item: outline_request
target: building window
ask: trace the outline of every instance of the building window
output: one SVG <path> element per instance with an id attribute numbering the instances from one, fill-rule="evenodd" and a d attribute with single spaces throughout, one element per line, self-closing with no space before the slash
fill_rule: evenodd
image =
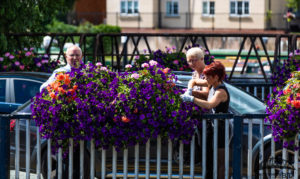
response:
<path id="1" fill-rule="evenodd" d="M 121 0 L 121 14 L 129 14 L 127 15 L 133 14 L 135 15 L 139 13 L 138 8 L 138 0 Z"/>
<path id="2" fill-rule="evenodd" d="M 214 15 L 215 13 L 215 2 L 213 1 L 203 1 L 203 9 L 202 11 L 203 15 Z"/>
<path id="3" fill-rule="evenodd" d="M 166 14 L 169 16 L 178 16 L 179 12 L 178 1 L 173 0 L 171 1 L 167 1 L 166 6 Z"/>
<path id="4" fill-rule="evenodd" d="M 234 0 L 230 1 L 230 15 L 249 15 L 249 1 L 239 0 L 241 1 L 237 0 Z"/>

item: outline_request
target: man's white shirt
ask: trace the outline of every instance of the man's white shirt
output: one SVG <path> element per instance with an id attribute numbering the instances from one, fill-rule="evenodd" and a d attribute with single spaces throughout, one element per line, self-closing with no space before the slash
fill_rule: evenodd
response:
<path id="1" fill-rule="evenodd" d="M 55 70 L 47 81 L 41 85 L 40 90 L 41 93 L 42 89 L 46 87 L 51 83 L 55 81 L 55 77 L 58 72 L 69 72 L 71 71 L 71 67 L 68 63 L 67 65 L 59 68 Z"/>

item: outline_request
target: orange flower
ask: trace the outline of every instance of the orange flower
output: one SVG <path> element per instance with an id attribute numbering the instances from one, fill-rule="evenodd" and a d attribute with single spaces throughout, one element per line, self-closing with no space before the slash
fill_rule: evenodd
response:
<path id="1" fill-rule="evenodd" d="M 74 89 L 70 89 L 67 91 L 71 93 L 72 96 L 74 94 L 75 90 Z"/>
<path id="2" fill-rule="evenodd" d="M 47 90 L 49 94 L 51 91 L 51 87 L 49 86 L 47 86 Z"/>
<path id="3" fill-rule="evenodd" d="M 61 81 L 65 79 L 65 75 L 63 74 L 58 74 L 56 77 L 57 80 Z"/>
<path id="4" fill-rule="evenodd" d="M 300 97 L 300 93 L 295 94 L 298 96 L 296 97 Z"/>
<path id="5" fill-rule="evenodd" d="M 122 122 L 128 123 L 129 121 L 130 123 L 130 119 L 125 116 L 122 116 Z"/>
<path id="6" fill-rule="evenodd" d="M 58 87 L 58 91 L 63 94 L 65 93 L 65 91 L 62 87 Z"/>
<path id="7" fill-rule="evenodd" d="M 167 74 L 168 73 L 170 69 L 169 68 L 165 68 L 164 70 L 163 68 L 163 73 Z"/>
<path id="8" fill-rule="evenodd" d="M 283 92 L 285 95 L 290 93 L 291 91 L 291 89 L 287 88 L 289 89 L 284 90 Z"/>
<path id="9" fill-rule="evenodd" d="M 60 82 L 56 82 L 54 83 L 52 88 L 56 91 L 58 91 L 59 86 L 60 88 L 61 83 Z"/>
<path id="10" fill-rule="evenodd" d="M 56 99 L 56 96 L 54 92 L 52 92 L 51 91 L 50 96 L 52 99 Z"/>
<path id="11" fill-rule="evenodd" d="M 293 101 L 292 102 L 293 106 L 297 109 L 299 109 L 300 107 L 300 100 L 295 100 Z"/>
<path id="12" fill-rule="evenodd" d="M 75 86 L 74 84 L 73 89 L 76 90 L 78 86 L 76 84 Z"/>
<path id="13" fill-rule="evenodd" d="M 71 83 L 69 76 L 65 76 L 64 82 L 67 86 L 68 85 Z"/>
<path id="14" fill-rule="evenodd" d="M 286 100 L 286 103 L 289 104 L 291 103 L 290 97 L 289 96 Z"/>

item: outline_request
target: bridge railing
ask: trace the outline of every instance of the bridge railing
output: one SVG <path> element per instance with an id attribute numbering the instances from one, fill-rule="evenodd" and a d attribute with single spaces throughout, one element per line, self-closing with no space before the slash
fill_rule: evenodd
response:
<path id="1" fill-rule="evenodd" d="M 184 144 L 180 141 L 174 143 L 169 139 L 162 139 L 160 136 L 147 142 L 146 145 L 139 145 L 117 152 L 114 147 L 106 150 L 102 149 L 96 149 L 94 140 L 88 141 L 80 141 L 79 147 L 73 147 L 73 139 L 70 139 L 68 156 L 64 159 L 61 147 L 56 156 L 52 156 L 51 139 L 46 140 L 41 139 L 38 128 L 34 126 L 30 119 L 30 115 L 0 115 L 0 122 L 1 126 L 0 137 L 1 160 L 0 165 L 1 177 L 5 178 L 9 178 L 10 173 L 9 169 L 15 169 L 15 178 L 20 178 L 20 171 L 26 171 L 26 179 L 34 172 L 39 179 L 43 175 L 47 178 L 53 178 L 54 174 L 61 178 L 72 178 L 76 172 L 83 178 L 92 178 L 96 177 L 103 178 L 132 177 L 137 178 L 141 177 L 150 178 L 205 178 L 208 170 L 213 171 L 213 178 L 217 178 L 217 175 L 224 175 L 224 178 L 230 178 L 239 179 L 246 175 L 248 178 L 257 177 L 264 178 L 272 176 L 276 177 L 285 175 L 286 176 L 297 178 L 299 169 L 298 162 L 299 156 L 298 152 L 283 148 L 280 144 L 275 145 L 274 140 L 268 127 L 269 125 L 262 120 L 267 116 L 263 114 L 247 114 L 243 115 L 223 114 L 204 114 L 201 118 L 201 126 L 195 132 L 190 144 Z M 223 152 L 224 160 L 218 159 L 221 150 L 217 150 L 220 143 L 217 142 L 220 135 L 225 142 Z M 298 135 L 294 140 L 297 147 L 299 144 Z M 219 131 L 218 125 L 224 125 L 224 130 Z M 220 166 L 224 166 L 224 172 L 220 173 Z M 206 162 L 212 162 L 212 165 L 206 164 Z M 213 147 L 209 148 L 210 143 Z M 222 164 L 218 164 L 221 160 Z M 280 158 L 283 160 L 276 160 Z"/>
<path id="2" fill-rule="evenodd" d="M 61 58 L 65 60 L 64 53 L 64 48 L 66 43 L 79 44 L 83 51 L 84 61 L 88 60 L 94 62 L 99 61 L 105 64 L 110 64 L 114 70 L 122 71 L 127 63 L 131 63 L 137 55 L 145 53 L 146 55 L 158 49 L 163 49 L 167 46 L 176 46 L 176 52 L 185 52 L 185 47 L 199 44 L 210 52 L 212 48 L 209 42 L 214 38 L 221 39 L 237 39 L 239 42 L 237 53 L 229 52 L 226 56 L 234 57 L 234 63 L 230 71 L 229 80 L 233 77 L 236 70 L 239 59 L 243 57 L 245 60 L 243 66 L 243 70 L 239 71 L 242 75 L 244 73 L 249 59 L 253 58 L 257 60 L 260 69 L 262 73 L 262 77 L 267 81 L 268 75 L 263 67 L 262 58 L 266 59 L 267 63 L 270 67 L 270 73 L 277 64 L 272 62 L 272 59 L 287 59 L 290 52 L 292 52 L 299 47 L 297 45 L 300 39 L 300 35 L 294 34 L 247 34 L 241 33 L 237 34 L 197 33 L 184 34 L 166 33 L 157 33 L 153 34 L 147 33 L 128 33 L 108 34 L 76 33 L 65 34 L 59 33 L 15 33 L 13 34 L 6 34 L 7 38 L 15 40 L 19 47 L 19 49 L 23 49 L 22 39 L 39 38 L 41 39 L 46 36 L 51 37 L 44 47 L 44 49 L 36 52 L 38 54 L 42 54 L 46 53 L 51 56 L 55 56 L 60 59 Z M 224 54 L 218 54 L 210 53 L 217 57 L 224 56 Z M 285 52 L 283 52 L 284 44 L 286 43 Z M 257 44 L 260 44 L 261 48 L 257 49 Z M 59 49 L 56 51 L 52 51 L 53 48 Z M 221 47 L 221 49 L 225 49 L 225 47 Z M 41 48 L 39 46 L 35 48 Z"/>

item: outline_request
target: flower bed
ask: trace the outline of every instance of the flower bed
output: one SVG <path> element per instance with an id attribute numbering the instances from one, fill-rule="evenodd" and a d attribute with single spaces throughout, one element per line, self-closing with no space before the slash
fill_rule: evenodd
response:
<path id="1" fill-rule="evenodd" d="M 7 52 L 2 56 L 0 56 L 0 72 L 13 71 L 28 71 L 43 72 L 47 72 L 49 73 L 59 66 L 59 62 L 58 60 L 54 60 L 50 61 L 50 59 L 48 55 L 39 56 L 35 56 L 33 50 L 33 48 L 28 49 L 24 47 L 24 51 L 8 52 Z"/>
<path id="2" fill-rule="evenodd" d="M 159 68 L 156 64 L 151 63 L 143 69 L 133 72 L 115 73 L 100 64 L 94 65 L 90 64 L 86 65 L 82 65 L 79 69 L 74 69 L 69 73 L 62 73 L 56 76 L 56 80 L 34 98 L 32 108 L 32 117 L 36 122 L 39 127 L 42 137 L 54 139 L 56 149 L 59 145 L 57 140 L 64 140 L 62 147 L 67 147 L 69 138 L 74 138 L 74 141 L 95 139 L 96 148 L 107 148 L 112 145 L 119 149 L 137 144 L 137 143 L 144 144 L 152 137 L 160 135 L 164 138 L 170 137 L 173 140 L 183 140 L 184 143 L 188 143 L 194 133 L 194 126 L 198 124 L 197 120 L 192 118 L 193 113 L 201 111 L 197 106 L 191 103 L 185 103 L 181 101 L 180 95 L 184 92 L 177 88 L 173 82 L 175 79 L 174 75 L 170 74 L 168 69 Z"/>

